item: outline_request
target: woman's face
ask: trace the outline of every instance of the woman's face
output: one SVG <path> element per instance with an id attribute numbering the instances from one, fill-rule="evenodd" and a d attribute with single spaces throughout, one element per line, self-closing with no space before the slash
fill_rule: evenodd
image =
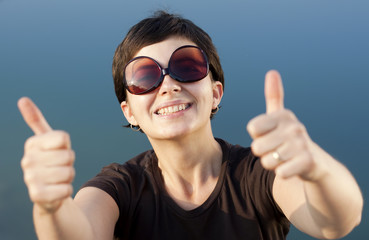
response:
<path id="1" fill-rule="evenodd" d="M 192 133 L 197 133 L 210 130 L 210 116 L 211 110 L 216 108 L 219 104 L 223 93 L 221 82 L 213 82 L 209 73 L 205 78 L 199 81 L 190 83 L 182 83 L 177 81 L 166 75 L 161 85 L 155 90 L 145 94 L 139 95 L 134 95 L 128 92 L 126 100 L 121 103 L 121 107 L 124 114 L 129 123 L 133 125 L 139 125 L 149 139 L 171 139 L 185 136 Z M 195 45 L 194 43 L 184 38 L 173 37 L 164 41 L 144 47 L 134 56 L 147 56 L 153 58 L 160 64 L 162 68 L 167 68 L 171 54 L 178 48 L 185 45 Z"/>

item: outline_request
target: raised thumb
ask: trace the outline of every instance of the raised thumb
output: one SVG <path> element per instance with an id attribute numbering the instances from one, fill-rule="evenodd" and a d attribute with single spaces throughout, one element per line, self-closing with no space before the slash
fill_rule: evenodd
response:
<path id="1" fill-rule="evenodd" d="M 32 100 L 26 97 L 22 97 L 18 102 L 18 107 L 24 119 L 27 124 L 32 130 L 36 135 L 45 133 L 52 130 L 52 129 L 44 117 L 39 109 L 32 101 Z"/>
<path id="2" fill-rule="evenodd" d="M 276 111 L 282 110 L 284 107 L 284 91 L 281 77 L 277 70 L 271 70 L 269 71 L 268 71 L 265 77 L 265 87 L 264 91 L 266 104 L 266 113 L 272 113 Z"/>

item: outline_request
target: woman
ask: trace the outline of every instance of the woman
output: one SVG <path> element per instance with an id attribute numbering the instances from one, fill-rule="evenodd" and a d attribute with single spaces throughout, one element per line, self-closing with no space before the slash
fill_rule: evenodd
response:
<path id="1" fill-rule="evenodd" d="M 124 164 L 112 164 L 104 168 L 97 176 L 86 183 L 73 199 L 71 183 L 74 176 L 74 156 L 68 135 L 64 132 L 52 130 L 35 105 L 26 97 L 19 101 L 19 107 L 26 121 L 36 134 L 26 142 L 22 166 L 31 199 L 34 203 L 34 222 L 39 239 L 159 239 L 285 239 L 290 221 L 301 230 L 314 237 L 331 239 L 345 236 L 360 222 L 363 200 L 358 186 L 348 170 L 326 153 L 309 138 L 305 128 L 290 111 L 283 108 L 283 86 L 279 75 L 275 70 L 266 74 L 265 89 L 267 112 L 250 121 L 247 128 L 253 139 L 252 149 L 230 145 L 226 141 L 214 138 L 211 127 L 211 118 L 217 111 L 223 95 L 224 79 L 218 56 L 209 36 L 190 21 L 164 12 L 158 12 L 155 16 L 145 19 L 133 27 L 116 50 L 113 65 L 113 74 L 116 93 L 124 115 L 132 128 L 144 132 L 154 149 L 143 153 Z"/>

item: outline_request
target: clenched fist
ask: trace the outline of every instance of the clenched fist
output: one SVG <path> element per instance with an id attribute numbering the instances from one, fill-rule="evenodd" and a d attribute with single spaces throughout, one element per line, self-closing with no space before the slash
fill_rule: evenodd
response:
<path id="1" fill-rule="evenodd" d="M 247 128 L 250 135 L 253 139 L 252 145 L 251 145 L 253 153 L 261 158 L 261 163 L 266 169 L 273 170 L 280 176 L 284 178 L 288 178 L 294 176 L 298 176 L 305 180 L 309 180 L 313 181 L 321 177 L 324 168 L 323 164 L 318 163 L 315 158 L 317 150 L 316 144 L 311 140 L 304 125 L 299 121 L 292 111 L 284 108 L 284 92 L 281 78 L 278 72 L 273 70 L 266 73 L 265 84 L 266 113 L 258 116 L 253 119 L 248 123 Z"/>
<path id="2" fill-rule="evenodd" d="M 18 102 L 18 107 L 25 121 L 33 131 L 35 135 L 31 137 L 25 142 L 24 155 L 21 161 L 21 165 L 24 173 L 24 180 L 28 188 L 30 198 L 32 202 L 47 212 L 55 212 L 61 205 L 62 201 L 69 197 L 73 193 L 72 182 L 75 175 L 75 171 L 73 165 L 75 157 L 74 151 L 71 148 L 71 142 L 68 133 L 61 131 L 53 130 L 49 125 L 36 105 L 29 99 L 29 98 L 23 97 Z"/>

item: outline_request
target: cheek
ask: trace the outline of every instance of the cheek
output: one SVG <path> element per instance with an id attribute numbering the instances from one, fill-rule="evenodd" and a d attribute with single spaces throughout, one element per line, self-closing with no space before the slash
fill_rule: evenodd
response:
<path id="1" fill-rule="evenodd" d="M 150 108 L 153 102 L 154 96 L 153 94 L 146 94 L 142 95 L 131 95 L 131 97 L 129 99 L 132 112 L 134 116 L 138 116 L 143 114 L 148 111 L 150 111 Z"/>
<path id="2" fill-rule="evenodd" d="M 211 80 L 209 80 L 209 82 L 204 81 L 203 83 L 200 83 L 192 88 L 192 94 L 194 95 L 198 102 L 202 105 L 207 109 L 211 109 L 213 104 L 213 94 Z"/>
<path id="3" fill-rule="evenodd" d="M 212 101 L 213 97 L 213 83 L 211 79 L 206 80 L 208 81 L 204 81 L 204 82 L 200 88 L 201 88 L 202 92 L 201 94 L 203 94 L 205 98 Z"/>
<path id="4" fill-rule="evenodd" d="M 189 84 L 190 87 L 192 91 L 197 93 L 200 94 L 200 93 L 206 95 L 204 94 L 209 94 L 209 92 L 212 92 L 212 85 L 213 81 L 211 79 L 209 75 L 208 76 L 201 80 L 196 82 L 190 83 Z"/>

